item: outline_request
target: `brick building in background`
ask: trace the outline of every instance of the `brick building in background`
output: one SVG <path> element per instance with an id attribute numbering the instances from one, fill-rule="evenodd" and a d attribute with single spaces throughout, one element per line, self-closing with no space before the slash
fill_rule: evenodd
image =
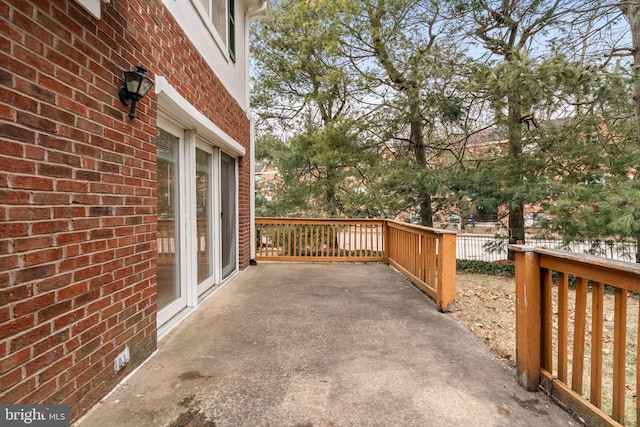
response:
<path id="1" fill-rule="evenodd" d="M 249 265 L 252 217 L 252 127 L 248 112 L 248 22 L 270 14 L 269 0 L 5 0 L 0 5 L 0 307 L 0 403 L 69 403 L 73 421 L 79 418 L 156 349 L 157 340 L 219 284 Z M 117 95 L 123 83 L 123 70 L 133 71 L 138 64 L 144 66 L 156 84 L 138 104 L 134 120 Z M 127 352 L 131 360 L 122 368 L 114 361 Z"/>

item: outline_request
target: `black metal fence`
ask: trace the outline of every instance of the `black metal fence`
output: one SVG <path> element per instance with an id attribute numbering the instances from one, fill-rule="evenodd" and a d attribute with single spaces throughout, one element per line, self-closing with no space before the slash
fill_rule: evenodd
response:
<path id="1" fill-rule="evenodd" d="M 561 240 L 548 239 L 533 237 L 529 237 L 524 244 L 538 246 L 553 249 L 561 249 L 577 253 L 588 254 L 621 261 L 634 262 L 636 254 L 636 242 L 628 241 L 600 240 L 574 242 L 565 246 Z M 468 234 L 457 234 L 456 259 L 473 260 L 496 261 L 507 259 L 507 251 L 508 239 L 504 236 Z"/>

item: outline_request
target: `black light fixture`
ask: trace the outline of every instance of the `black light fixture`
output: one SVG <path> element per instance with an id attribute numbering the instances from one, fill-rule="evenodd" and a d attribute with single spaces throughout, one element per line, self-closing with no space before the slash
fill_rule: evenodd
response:
<path id="1" fill-rule="evenodd" d="M 124 105 L 132 105 L 128 116 L 132 119 L 135 118 L 135 111 L 137 102 L 145 96 L 154 83 L 146 74 L 147 70 L 141 66 L 137 66 L 137 71 L 124 71 L 124 75 L 125 85 L 121 86 L 118 93 L 121 101 Z"/>

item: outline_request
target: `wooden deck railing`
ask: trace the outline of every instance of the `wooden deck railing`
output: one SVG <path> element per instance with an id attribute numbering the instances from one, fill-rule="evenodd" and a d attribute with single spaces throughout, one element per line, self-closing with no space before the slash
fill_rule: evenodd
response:
<path id="1" fill-rule="evenodd" d="M 455 232 L 444 231 L 387 220 L 373 219 L 304 219 L 282 218 L 256 218 L 256 261 L 330 262 L 384 262 L 392 265 L 433 298 L 441 311 L 451 311 L 455 299 L 456 243 Z"/>
<path id="2" fill-rule="evenodd" d="M 377 261 L 383 261 L 383 233 L 384 221 L 380 220 L 358 219 L 342 219 L 338 220 L 326 219 L 263 218 L 256 218 L 256 259 L 266 261 L 322 262 Z"/>
<path id="3" fill-rule="evenodd" d="M 640 362 L 637 294 L 640 290 L 640 266 L 633 264 L 562 251 L 514 245 L 516 251 L 516 357 L 518 382 L 530 391 L 541 387 L 583 418 L 590 425 L 640 425 L 640 371 L 636 368 Z M 629 309 L 629 292 L 634 293 L 633 310 Z"/>
<path id="4" fill-rule="evenodd" d="M 415 284 L 432 297 L 436 302 L 440 311 L 447 312 L 452 310 L 455 301 L 456 261 L 456 233 L 454 232 L 412 225 L 394 221 L 386 221 L 385 260 L 399 270 Z"/>

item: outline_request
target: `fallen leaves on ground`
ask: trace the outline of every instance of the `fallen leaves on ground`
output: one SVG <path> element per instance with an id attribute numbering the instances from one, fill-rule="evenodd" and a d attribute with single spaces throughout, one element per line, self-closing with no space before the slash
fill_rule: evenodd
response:
<path id="1" fill-rule="evenodd" d="M 457 284 L 456 307 L 451 316 L 488 345 L 494 355 L 511 366 L 515 366 L 515 287 L 513 277 L 491 276 L 468 273 L 457 273 Z"/>

